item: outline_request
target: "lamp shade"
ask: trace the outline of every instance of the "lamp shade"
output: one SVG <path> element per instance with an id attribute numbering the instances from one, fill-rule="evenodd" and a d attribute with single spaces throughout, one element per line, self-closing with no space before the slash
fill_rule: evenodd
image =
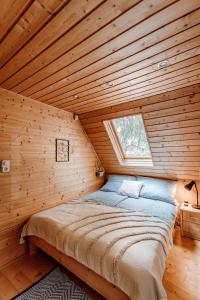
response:
<path id="1" fill-rule="evenodd" d="M 194 184 L 195 186 L 195 181 L 192 181 L 190 182 L 183 187 L 188 190 L 189 192 L 192 188 Z"/>

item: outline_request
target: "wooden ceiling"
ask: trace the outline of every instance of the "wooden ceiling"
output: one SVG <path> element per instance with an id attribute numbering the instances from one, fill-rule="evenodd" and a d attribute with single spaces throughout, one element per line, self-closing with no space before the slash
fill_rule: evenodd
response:
<path id="1" fill-rule="evenodd" d="M 1 2 L 0 19 L 0 83 L 2 87 L 62 109 L 75 112 L 79 114 L 121 103 L 143 98 L 195 84 L 200 82 L 200 0 L 194 0 L 89 0 L 17 0 L 7 0 Z M 158 70 L 158 63 L 164 60 L 168 60 L 170 66 Z"/>

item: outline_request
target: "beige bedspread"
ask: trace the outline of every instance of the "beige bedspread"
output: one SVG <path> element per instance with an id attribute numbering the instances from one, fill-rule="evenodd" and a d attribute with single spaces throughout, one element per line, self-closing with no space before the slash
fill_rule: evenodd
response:
<path id="1" fill-rule="evenodd" d="M 67 255 L 72 257 L 117 286 L 129 296 L 133 300 L 149 300 L 168 299 L 162 284 L 162 279 L 165 267 L 165 260 L 171 245 L 172 238 L 171 229 L 168 225 L 158 218 L 147 216 L 141 213 L 100 205 L 90 202 L 72 201 L 36 214 L 32 216 L 24 227 L 22 233 L 22 238 L 28 235 L 34 235 L 43 239 Z"/>

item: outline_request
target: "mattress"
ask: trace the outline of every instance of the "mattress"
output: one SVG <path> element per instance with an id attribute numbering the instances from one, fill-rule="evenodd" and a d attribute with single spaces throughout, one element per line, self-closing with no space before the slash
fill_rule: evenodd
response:
<path id="1" fill-rule="evenodd" d="M 129 296 L 131 300 L 149 300 L 168 299 L 162 284 L 162 279 L 165 268 L 165 261 L 169 250 L 172 245 L 172 226 L 160 218 L 130 209 L 130 210 L 101 204 L 93 201 L 72 201 L 38 213 L 32 216 L 24 227 L 21 236 L 23 241 L 24 237 L 33 235 L 41 238 L 65 254 L 75 259 L 118 287 Z M 123 205 L 125 199 L 117 205 Z"/>

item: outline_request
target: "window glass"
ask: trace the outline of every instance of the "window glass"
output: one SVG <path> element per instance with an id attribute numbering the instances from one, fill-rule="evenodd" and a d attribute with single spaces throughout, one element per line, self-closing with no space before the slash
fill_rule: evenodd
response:
<path id="1" fill-rule="evenodd" d="M 150 148 L 148 142 L 146 134 L 142 116 L 139 114 L 137 115 L 124 117 L 112 120 L 112 124 L 120 145 L 125 158 L 150 158 L 151 156 Z"/>

